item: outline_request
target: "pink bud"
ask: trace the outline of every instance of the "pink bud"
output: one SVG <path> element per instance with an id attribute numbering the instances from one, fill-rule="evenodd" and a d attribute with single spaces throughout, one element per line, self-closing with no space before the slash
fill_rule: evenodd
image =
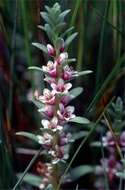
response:
<path id="1" fill-rule="evenodd" d="M 56 54 L 56 52 L 53 46 L 49 44 L 47 44 L 48 55 L 49 54 L 51 56 L 55 56 Z"/>
<path id="2" fill-rule="evenodd" d="M 61 54 L 63 52 L 64 52 L 65 49 L 63 45 L 60 49 Z"/>

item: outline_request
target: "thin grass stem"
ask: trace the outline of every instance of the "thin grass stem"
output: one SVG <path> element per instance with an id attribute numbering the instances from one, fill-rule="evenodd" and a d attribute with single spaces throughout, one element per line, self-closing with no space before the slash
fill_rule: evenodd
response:
<path id="1" fill-rule="evenodd" d="M 27 173 L 34 163 L 36 159 L 37 159 L 40 154 L 42 150 L 42 145 L 36 154 L 35 154 L 30 162 L 24 171 L 22 175 L 19 179 L 15 185 L 12 190 L 16 190 L 19 185 L 20 185 L 23 180 L 23 179 Z"/>

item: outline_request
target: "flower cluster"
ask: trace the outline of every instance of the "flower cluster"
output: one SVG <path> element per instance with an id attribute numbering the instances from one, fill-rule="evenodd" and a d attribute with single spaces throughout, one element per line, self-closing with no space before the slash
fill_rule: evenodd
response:
<path id="1" fill-rule="evenodd" d="M 43 107 L 39 110 L 42 116 L 42 122 L 41 120 L 42 128 L 42 135 L 37 135 L 37 139 L 38 141 L 43 147 L 47 152 L 51 159 L 51 164 L 53 165 L 58 164 L 59 161 L 63 161 L 68 158 L 68 154 L 65 150 L 65 145 L 69 143 L 71 140 L 71 135 L 65 132 L 64 127 L 65 129 L 65 124 L 75 117 L 74 110 L 76 109 L 72 106 L 68 105 L 69 102 L 71 97 L 69 90 L 71 89 L 72 85 L 69 81 L 77 74 L 77 72 L 67 65 L 68 55 L 67 51 L 66 53 L 65 51 L 64 44 L 61 44 L 61 45 L 58 49 L 53 47 L 52 45 L 48 44 L 47 47 L 49 57 L 50 56 L 51 60 L 48 61 L 46 66 L 42 66 L 42 69 L 45 75 L 45 76 L 44 80 L 48 83 L 50 87 L 43 90 L 43 94 L 41 96 L 36 90 L 34 94 L 36 100 L 42 103 Z M 47 183 L 47 180 L 45 176 L 46 181 Z"/>
<path id="2" fill-rule="evenodd" d="M 116 148 L 116 143 L 124 152 L 125 144 L 125 131 L 121 132 L 121 134 L 116 136 L 110 131 L 109 130 L 103 138 L 102 139 L 103 148 L 104 146 L 107 149 L 108 153 L 108 157 L 100 160 L 101 165 L 96 168 L 96 175 L 98 175 L 98 177 L 96 181 L 95 186 L 99 189 L 104 189 L 104 185 L 102 181 L 103 181 L 104 171 L 104 169 L 107 174 L 108 180 L 109 180 L 109 184 L 112 185 L 114 180 L 118 177 L 116 176 L 117 172 L 121 171 L 123 166 L 122 165 L 120 161 L 118 160 Z"/>

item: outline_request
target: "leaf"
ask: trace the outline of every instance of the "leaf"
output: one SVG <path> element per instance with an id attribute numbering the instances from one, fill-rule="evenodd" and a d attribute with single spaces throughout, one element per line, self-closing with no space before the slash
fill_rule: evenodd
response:
<path id="1" fill-rule="evenodd" d="M 83 165 L 79 166 L 71 170 L 70 174 L 71 178 L 73 181 L 76 180 L 81 177 L 87 174 L 94 172 L 94 167 L 87 165 Z"/>
<path id="2" fill-rule="evenodd" d="M 91 73 L 94 72 L 90 70 L 86 70 L 86 71 L 77 72 L 79 73 L 75 76 L 78 77 L 84 75 L 86 75 Z"/>
<path id="3" fill-rule="evenodd" d="M 65 45 L 66 47 L 69 46 L 70 43 L 74 40 L 78 33 L 76 33 L 78 32 L 74 33 L 67 38 L 65 42 Z"/>
<path id="4" fill-rule="evenodd" d="M 121 178 L 124 179 L 125 179 L 125 172 L 118 172 L 117 171 L 116 176 Z"/>
<path id="5" fill-rule="evenodd" d="M 40 185 L 42 181 L 42 177 L 35 175 L 27 173 L 24 177 L 23 180 L 24 181 L 29 184 L 36 187 L 40 187 L 38 186 Z M 18 173 L 17 176 L 19 179 L 22 175 L 22 173 Z"/>
<path id="6" fill-rule="evenodd" d="M 72 138 L 73 140 L 77 140 L 84 137 L 88 135 L 89 132 L 87 131 L 81 131 L 79 132 L 78 132 L 74 134 L 73 134 Z"/>
<path id="7" fill-rule="evenodd" d="M 77 60 L 74 58 L 70 58 L 72 59 L 67 59 L 67 62 L 70 63 L 71 62 L 75 62 Z"/>
<path id="8" fill-rule="evenodd" d="M 52 27 L 53 25 L 52 20 L 50 19 L 48 14 L 45 12 L 40 12 L 41 17 L 45 20 L 45 22 L 51 25 Z"/>
<path id="9" fill-rule="evenodd" d="M 16 135 L 23 136 L 30 139 L 35 141 L 38 142 L 37 138 L 35 137 L 37 136 L 32 133 L 22 131 L 20 132 L 15 133 Z"/>
<path id="10" fill-rule="evenodd" d="M 62 22 L 63 21 L 65 16 L 72 10 L 69 9 L 64 11 L 59 15 L 59 21 Z"/>
<path id="11" fill-rule="evenodd" d="M 81 87 L 77 87 L 73 89 L 68 93 L 70 93 L 71 99 L 72 100 L 78 96 L 83 92 L 83 88 Z"/>
<path id="12" fill-rule="evenodd" d="M 35 107 L 36 105 L 38 109 L 41 109 L 44 105 L 42 102 L 38 101 L 33 98 L 31 101 L 35 104 Z"/>
<path id="13" fill-rule="evenodd" d="M 92 142 L 91 145 L 93 147 L 101 147 L 101 142 L 97 141 L 96 142 Z M 104 145 L 103 146 L 104 148 Z"/>
<path id="14" fill-rule="evenodd" d="M 68 28 L 62 35 L 61 34 L 62 38 L 63 38 L 75 28 L 73 27 Z"/>
<path id="15" fill-rule="evenodd" d="M 50 25 L 49 24 L 45 24 L 45 30 L 48 36 L 48 37 L 50 40 L 51 41 L 54 43 L 56 36 L 55 32 L 52 30 Z"/>
<path id="16" fill-rule="evenodd" d="M 36 26 L 40 29 L 44 30 L 45 32 L 45 30 L 44 26 L 40 25 Z"/>
<path id="17" fill-rule="evenodd" d="M 48 53 L 46 46 L 40 43 L 32 43 L 32 45 L 43 51 L 43 52 Z"/>
<path id="18" fill-rule="evenodd" d="M 35 70 L 43 72 L 42 68 L 35 66 L 31 66 L 27 68 L 30 70 Z"/>
<path id="19" fill-rule="evenodd" d="M 62 38 L 58 38 L 55 43 L 56 48 L 59 49 L 63 46 L 64 46 L 64 40 Z"/>
<path id="20" fill-rule="evenodd" d="M 67 23 L 63 22 L 61 23 L 60 23 L 54 27 L 54 31 L 60 33 L 62 30 L 66 25 L 66 24 Z"/>
<path id="21" fill-rule="evenodd" d="M 50 184 L 44 189 L 47 190 L 54 190 L 52 184 Z"/>
<path id="22" fill-rule="evenodd" d="M 70 120 L 70 122 L 73 122 L 81 124 L 89 124 L 90 122 L 87 118 L 78 116 L 76 116 L 76 117 Z"/>

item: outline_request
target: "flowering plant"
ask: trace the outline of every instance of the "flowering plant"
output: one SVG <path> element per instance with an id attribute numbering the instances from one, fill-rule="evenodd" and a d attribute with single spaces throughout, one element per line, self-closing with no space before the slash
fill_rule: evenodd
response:
<path id="1" fill-rule="evenodd" d="M 34 140 L 42 146 L 42 149 L 46 158 L 45 162 L 38 162 L 37 172 L 42 176 L 40 185 L 39 183 L 39 188 L 42 189 L 48 188 L 53 189 L 59 189 L 60 178 L 63 173 L 60 169 L 60 164 L 64 162 L 65 164 L 69 153 L 68 147 L 69 143 L 74 140 L 73 135 L 69 131 L 69 127 L 68 123 L 73 122 L 83 124 L 88 124 L 89 120 L 83 117 L 77 116 L 74 114 L 75 110 L 74 106 L 70 106 L 69 103 L 82 92 L 82 87 L 78 87 L 71 90 L 72 87 L 71 80 L 75 78 L 93 72 L 89 70 L 80 72 L 74 70 L 74 69 L 67 64 L 76 60 L 74 58 L 70 59 L 68 53 L 68 48 L 73 39 L 77 36 L 77 33 L 72 33 L 73 27 L 69 28 L 64 33 L 64 28 L 66 23 L 64 21 L 65 16 L 71 11 L 68 10 L 61 12 L 60 6 L 57 2 L 52 8 L 45 6 L 46 11 L 40 13 L 45 22 L 44 26 L 38 25 L 39 28 L 45 31 L 51 43 L 46 45 L 38 43 L 33 43 L 33 45 L 41 50 L 49 56 L 49 60 L 48 60 L 46 65 L 44 65 L 40 68 L 35 66 L 28 68 L 34 70 L 38 70 L 45 74 L 44 81 L 46 82 L 47 86 L 43 91 L 42 95 L 36 90 L 34 93 L 34 101 L 39 102 L 39 111 L 42 117 L 41 123 L 42 125 L 41 129 L 41 133 L 36 135 L 31 133 L 25 132 L 20 132 L 16 135 L 22 135 L 26 137 L 30 138 Z M 64 183 L 63 179 L 61 183 Z"/>

